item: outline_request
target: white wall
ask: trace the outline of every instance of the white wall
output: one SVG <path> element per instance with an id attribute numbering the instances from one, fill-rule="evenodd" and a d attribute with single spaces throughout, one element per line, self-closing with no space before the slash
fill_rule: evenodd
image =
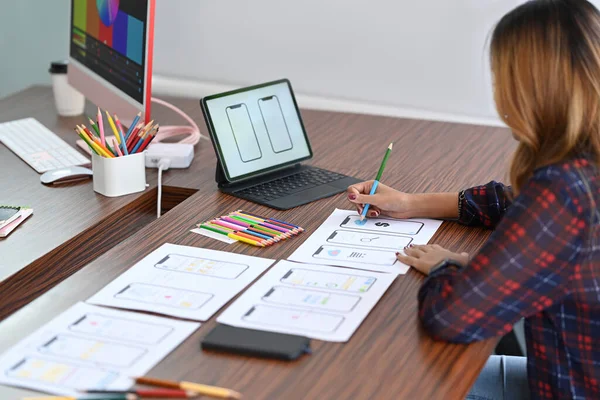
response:
<path id="1" fill-rule="evenodd" d="M 256 83 L 282 77 L 290 78 L 297 92 L 309 96 L 301 96 L 305 106 L 398 115 L 498 124 L 493 106 L 485 45 L 494 23 L 506 12 L 522 1 L 510 0 L 231 0 L 157 0 L 155 51 L 155 91 L 201 96 L 212 90 Z"/>
<path id="2" fill-rule="evenodd" d="M 34 84 L 50 84 L 50 77 L 48 73 L 49 63 L 54 60 L 65 60 L 68 54 L 68 41 L 70 5 L 70 0 L 0 0 L 0 98 Z"/>

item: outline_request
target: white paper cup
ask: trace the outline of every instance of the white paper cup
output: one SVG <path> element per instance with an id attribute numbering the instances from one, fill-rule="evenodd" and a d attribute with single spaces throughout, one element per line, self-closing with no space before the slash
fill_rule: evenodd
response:
<path id="1" fill-rule="evenodd" d="M 145 162 L 145 152 L 120 157 L 110 158 L 106 158 L 93 153 L 92 155 L 93 187 L 96 192 L 108 197 L 115 197 L 143 191 L 146 187 Z"/>
<path id="2" fill-rule="evenodd" d="M 66 62 L 53 62 L 49 71 L 51 75 L 54 98 L 57 111 L 60 116 L 68 117 L 82 115 L 84 111 L 85 103 L 85 97 L 68 83 L 67 74 L 67 70 L 68 66 Z"/>

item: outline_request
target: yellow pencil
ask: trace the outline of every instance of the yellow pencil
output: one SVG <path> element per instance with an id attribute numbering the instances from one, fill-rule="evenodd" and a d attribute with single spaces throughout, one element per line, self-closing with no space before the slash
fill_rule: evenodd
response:
<path id="1" fill-rule="evenodd" d="M 75 130 L 76 132 L 85 143 L 86 141 L 86 143 L 95 154 L 100 155 L 96 149 L 96 148 L 93 147 L 88 136 L 86 135 L 85 135 L 76 129 Z"/>
<path id="2" fill-rule="evenodd" d="M 264 245 L 257 241 L 245 238 L 246 237 L 239 236 L 232 233 L 229 233 L 227 236 L 233 239 L 246 243 L 256 246 L 261 247 L 265 247 Z M 193 389 L 188 389 L 191 390 Z"/>
<path id="3" fill-rule="evenodd" d="M 106 158 L 114 158 L 114 156 L 106 147 L 101 144 L 100 140 L 96 137 L 91 137 L 91 142 L 97 152 Z"/>
<path id="4" fill-rule="evenodd" d="M 241 399 L 242 395 L 234 391 L 228 389 L 210 386 L 191 382 L 182 381 L 180 384 L 180 388 L 184 390 L 188 390 L 196 392 L 201 394 L 205 396 L 209 396 L 218 398 Z"/>
<path id="5" fill-rule="evenodd" d="M 111 116 L 108 112 L 109 111 L 105 111 L 109 124 L 111 128 L 114 133 L 114 135 L 117 139 L 117 141 L 120 146 L 121 143 L 120 136 L 118 132 L 115 124 Z"/>
<path id="6" fill-rule="evenodd" d="M 111 158 L 111 154 L 109 153 L 96 142 L 95 140 L 99 140 L 95 137 L 91 138 L 89 136 L 81 127 L 77 126 L 78 132 L 81 136 L 86 137 L 90 139 L 88 144 L 92 146 L 92 147 L 98 155 L 100 155 L 106 158 Z"/>

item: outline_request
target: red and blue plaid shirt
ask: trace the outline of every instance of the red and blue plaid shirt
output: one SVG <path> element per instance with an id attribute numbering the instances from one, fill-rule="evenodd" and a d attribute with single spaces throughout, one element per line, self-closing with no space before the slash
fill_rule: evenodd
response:
<path id="1" fill-rule="evenodd" d="M 461 223 L 495 228 L 488 241 L 466 266 L 450 265 L 433 271 L 419 291 L 419 316 L 426 330 L 437 339 L 461 343 L 467 343 L 506 334 L 519 319 L 525 318 L 525 331 L 527 344 L 529 385 L 532 399 L 600 399 L 600 208 L 600 177 L 596 169 L 585 159 L 582 158 L 538 169 L 522 189 L 521 193 L 511 202 L 510 189 L 496 182 L 466 190 L 462 202 Z"/>

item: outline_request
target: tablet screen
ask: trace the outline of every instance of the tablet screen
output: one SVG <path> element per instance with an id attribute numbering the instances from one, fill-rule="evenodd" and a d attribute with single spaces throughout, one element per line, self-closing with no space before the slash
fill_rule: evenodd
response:
<path id="1" fill-rule="evenodd" d="M 204 112 L 211 131 L 212 138 L 227 179 L 233 181 L 243 179 L 296 163 L 311 157 L 312 153 L 290 84 L 286 79 L 265 84 L 207 97 L 203 99 Z"/>

